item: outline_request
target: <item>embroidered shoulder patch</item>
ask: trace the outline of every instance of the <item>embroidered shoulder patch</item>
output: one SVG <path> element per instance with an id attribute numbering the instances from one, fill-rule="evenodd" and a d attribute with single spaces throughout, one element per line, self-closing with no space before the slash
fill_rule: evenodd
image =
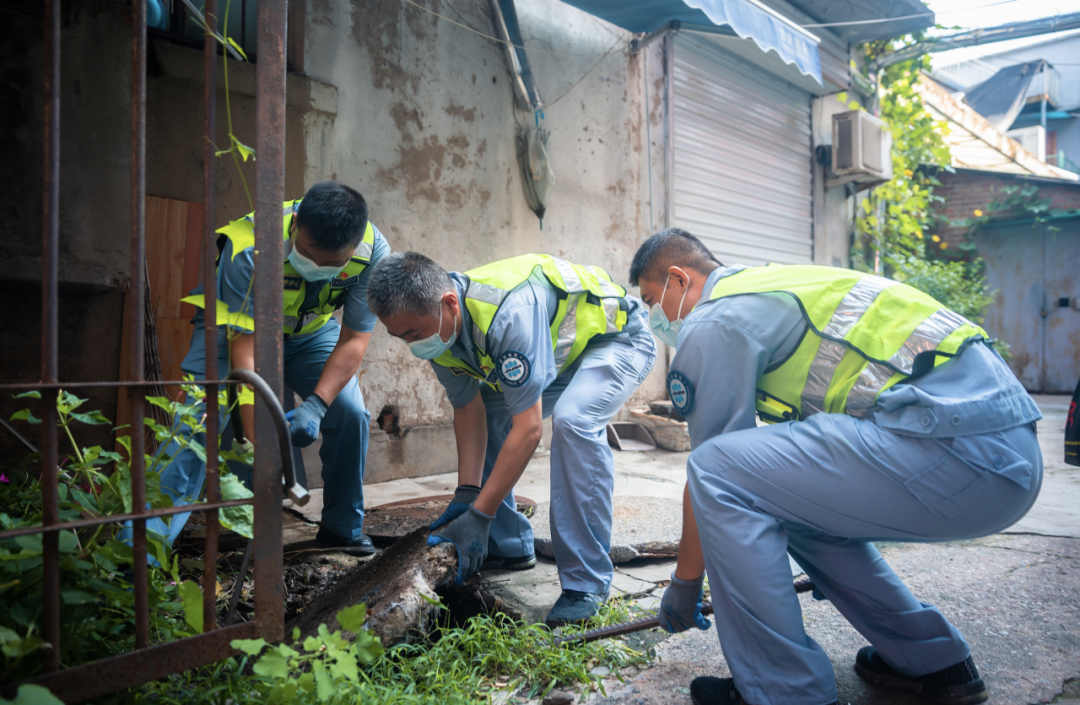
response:
<path id="1" fill-rule="evenodd" d="M 284 275 L 284 290 L 300 290 L 303 282 L 302 278 L 298 276 Z"/>
<path id="2" fill-rule="evenodd" d="M 669 396 L 675 410 L 684 416 L 688 415 L 693 409 L 694 403 L 694 389 L 687 377 L 680 372 L 672 371 L 667 378 L 667 384 Z"/>
<path id="3" fill-rule="evenodd" d="M 529 360 L 523 353 L 515 351 L 509 351 L 500 356 L 496 361 L 496 370 L 499 380 L 510 387 L 518 387 L 525 383 L 531 375 L 531 365 Z"/>

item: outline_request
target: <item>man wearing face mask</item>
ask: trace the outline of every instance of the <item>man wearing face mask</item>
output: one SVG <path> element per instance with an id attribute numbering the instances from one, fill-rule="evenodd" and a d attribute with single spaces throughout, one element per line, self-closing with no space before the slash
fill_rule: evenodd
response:
<path id="1" fill-rule="evenodd" d="M 870 643 L 855 658 L 855 671 L 873 685 L 915 691 L 928 702 L 957 705 L 983 702 L 989 697 L 964 638 L 937 609 L 916 599 L 886 563 L 872 541 L 950 541 L 989 535 L 1017 522 L 1035 502 L 1041 484 L 1042 462 L 1034 427 L 1040 412 L 978 327 L 921 292 L 892 280 L 838 268 L 807 266 L 725 267 L 691 234 L 675 228 L 653 236 L 635 253 L 630 278 L 653 308 L 651 322 L 656 333 L 678 346 L 667 381 L 672 403 L 687 419 L 692 443 L 677 568 L 661 602 L 661 625 L 670 632 L 711 626 L 701 615 L 702 581 L 707 568 L 720 641 L 733 678 L 697 677 L 689 688 L 695 705 L 826 705 L 838 699 L 829 656 L 805 632 L 786 553 L 802 567 L 818 589 Z M 772 425 L 757 429 L 754 414 Z"/>
<path id="2" fill-rule="evenodd" d="M 363 359 L 376 319 L 367 308 L 366 288 L 371 266 L 390 251 L 384 236 L 368 220 L 368 206 L 359 192 L 332 180 L 315 184 L 302 198 L 283 203 L 284 273 L 284 381 L 305 400 L 290 414 L 292 443 L 305 448 L 322 435 L 321 457 L 325 499 L 317 542 L 358 556 L 375 553 L 370 540 L 363 532 L 363 478 L 370 421 L 355 374 Z M 229 321 L 219 312 L 219 371 L 242 367 L 254 370 L 253 300 L 254 244 L 253 213 L 220 228 L 217 290 L 219 305 L 228 309 Z M 189 450 L 181 450 L 162 472 L 161 482 L 177 503 L 192 502 L 201 492 L 206 466 Z M 183 372 L 202 378 L 206 366 L 202 311 L 197 316 L 190 350 L 182 365 Z M 178 514 L 167 529 L 163 523 L 150 527 L 172 542 L 182 529 L 188 514 Z M 255 428 L 251 393 L 241 394 L 241 413 L 246 431 Z M 199 287 L 185 301 L 202 308 L 205 303 Z M 332 315 L 342 308 L 341 324 Z"/>
<path id="3" fill-rule="evenodd" d="M 546 620 L 551 626 L 584 620 L 594 615 L 608 594 L 614 569 L 609 557 L 614 476 L 613 458 L 605 436 L 606 425 L 649 372 L 655 359 L 655 345 L 647 327 L 644 307 L 598 267 L 583 267 L 549 255 L 524 255 L 463 272 L 447 272 L 422 254 L 408 252 L 389 255 L 374 268 L 368 288 L 369 305 L 391 334 L 404 340 L 416 357 L 429 360 L 454 409 L 459 485 L 449 509 L 433 525 L 429 543 L 453 542 L 459 553 L 459 584 L 481 568 L 525 569 L 535 565 L 532 531 L 528 519 L 517 512 L 512 490 L 540 442 L 543 417 L 553 416 L 551 451 L 551 515 L 552 541 L 563 591 Z"/>

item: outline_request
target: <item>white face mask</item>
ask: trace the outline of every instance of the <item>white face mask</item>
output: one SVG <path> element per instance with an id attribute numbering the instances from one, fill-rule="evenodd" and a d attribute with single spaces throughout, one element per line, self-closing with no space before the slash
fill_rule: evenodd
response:
<path id="1" fill-rule="evenodd" d="M 413 355 L 420 359 L 431 360 L 438 357 L 452 346 L 457 338 L 457 317 L 455 313 L 452 331 L 449 338 L 445 343 L 441 338 L 441 326 L 443 318 L 441 303 L 440 308 L 439 330 L 434 334 L 426 338 L 407 343 Z"/>
<path id="2" fill-rule="evenodd" d="M 305 281 L 312 282 L 326 281 L 340 274 L 347 265 L 339 266 L 340 265 L 321 266 L 299 252 L 294 243 L 287 259 Z"/>
<path id="3" fill-rule="evenodd" d="M 665 282 L 660 302 L 653 305 L 650 310 L 649 324 L 655 335 L 668 345 L 675 347 L 682 322 L 681 311 L 689 286 L 689 281 L 680 300 L 676 321 L 669 321 L 662 307 L 663 302 L 670 279 L 670 274 Z"/>

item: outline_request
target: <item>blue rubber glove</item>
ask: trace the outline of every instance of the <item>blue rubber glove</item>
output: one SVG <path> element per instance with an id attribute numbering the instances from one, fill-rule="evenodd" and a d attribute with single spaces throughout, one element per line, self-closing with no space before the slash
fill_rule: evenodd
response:
<path id="1" fill-rule="evenodd" d="M 478 496 L 480 492 L 481 488 L 474 485 L 459 485 L 456 489 L 454 496 L 444 513 L 429 526 L 429 530 L 434 531 L 444 526 L 465 513 Z"/>
<path id="2" fill-rule="evenodd" d="M 294 446 L 302 448 L 312 444 L 318 437 L 321 422 L 327 411 L 328 407 L 319 396 L 313 393 L 298 407 L 286 415 L 287 419 L 291 420 L 290 431 L 291 440 Z"/>
<path id="3" fill-rule="evenodd" d="M 670 633 L 679 633 L 695 627 L 705 631 L 713 624 L 702 615 L 703 589 L 704 575 L 695 580 L 683 580 L 676 578 L 674 571 L 671 575 L 671 581 L 664 593 L 661 600 L 659 619 L 661 628 Z"/>
<path id="4" fill-rule="evenodd" d="M 461 585 L 479 569 L 487 555 L 490 522 L 496 517 L 487 515 L 470 506 L 466 512 L 452 521 L 440 531 L 429 536 L 426 543 L 431 547 L 444 542 L 452 543 L 457 548 L 459 567 L 455 583 Z"/>

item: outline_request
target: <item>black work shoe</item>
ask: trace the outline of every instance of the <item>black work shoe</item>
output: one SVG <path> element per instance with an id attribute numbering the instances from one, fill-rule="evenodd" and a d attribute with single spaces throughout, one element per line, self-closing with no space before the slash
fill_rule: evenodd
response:
<path id="1" fill-rule="evenodd" d="M 741 696 L 735 687 L 733 678 L 699 677 L 693 680 L 690 687 L 690 692 L 693 705 L 749 705 Z M 832 705 L 838 705 L 835 701 Z"/>
<path id="2" fill-rule="evenodd" d="M 917 677 L 904 676 L 884 661 L 872 645 L 859 650 L 854 668 L 860 676 L 871 683 L 891 688 L 908 690 L 921 694 L 926 700 L 939 705 L 966 705 L 985 702 L 989 699 L 989 694 L 970 655 L 966 660 L 932 673 Z"/>
<path id="3" fill-rule="evenodd" d="M 369 556 L 375 554 L 376 550 L 368 536 L 363 534 L 357 539 L 348 539 L 337 535 L 324 528 L 320 527 L 315 537 L 315 541 L 350 555 L 361 556 Z"/>
<path id="4" fill-rule="evenodd" d="M 505 558 L 489 554 L 482 564 L 480 570 L 487 570 L 501 569 L 506 570 L 525 570 L 533 568 L 536 564 L 535 554 L 511 558 Z"/>

